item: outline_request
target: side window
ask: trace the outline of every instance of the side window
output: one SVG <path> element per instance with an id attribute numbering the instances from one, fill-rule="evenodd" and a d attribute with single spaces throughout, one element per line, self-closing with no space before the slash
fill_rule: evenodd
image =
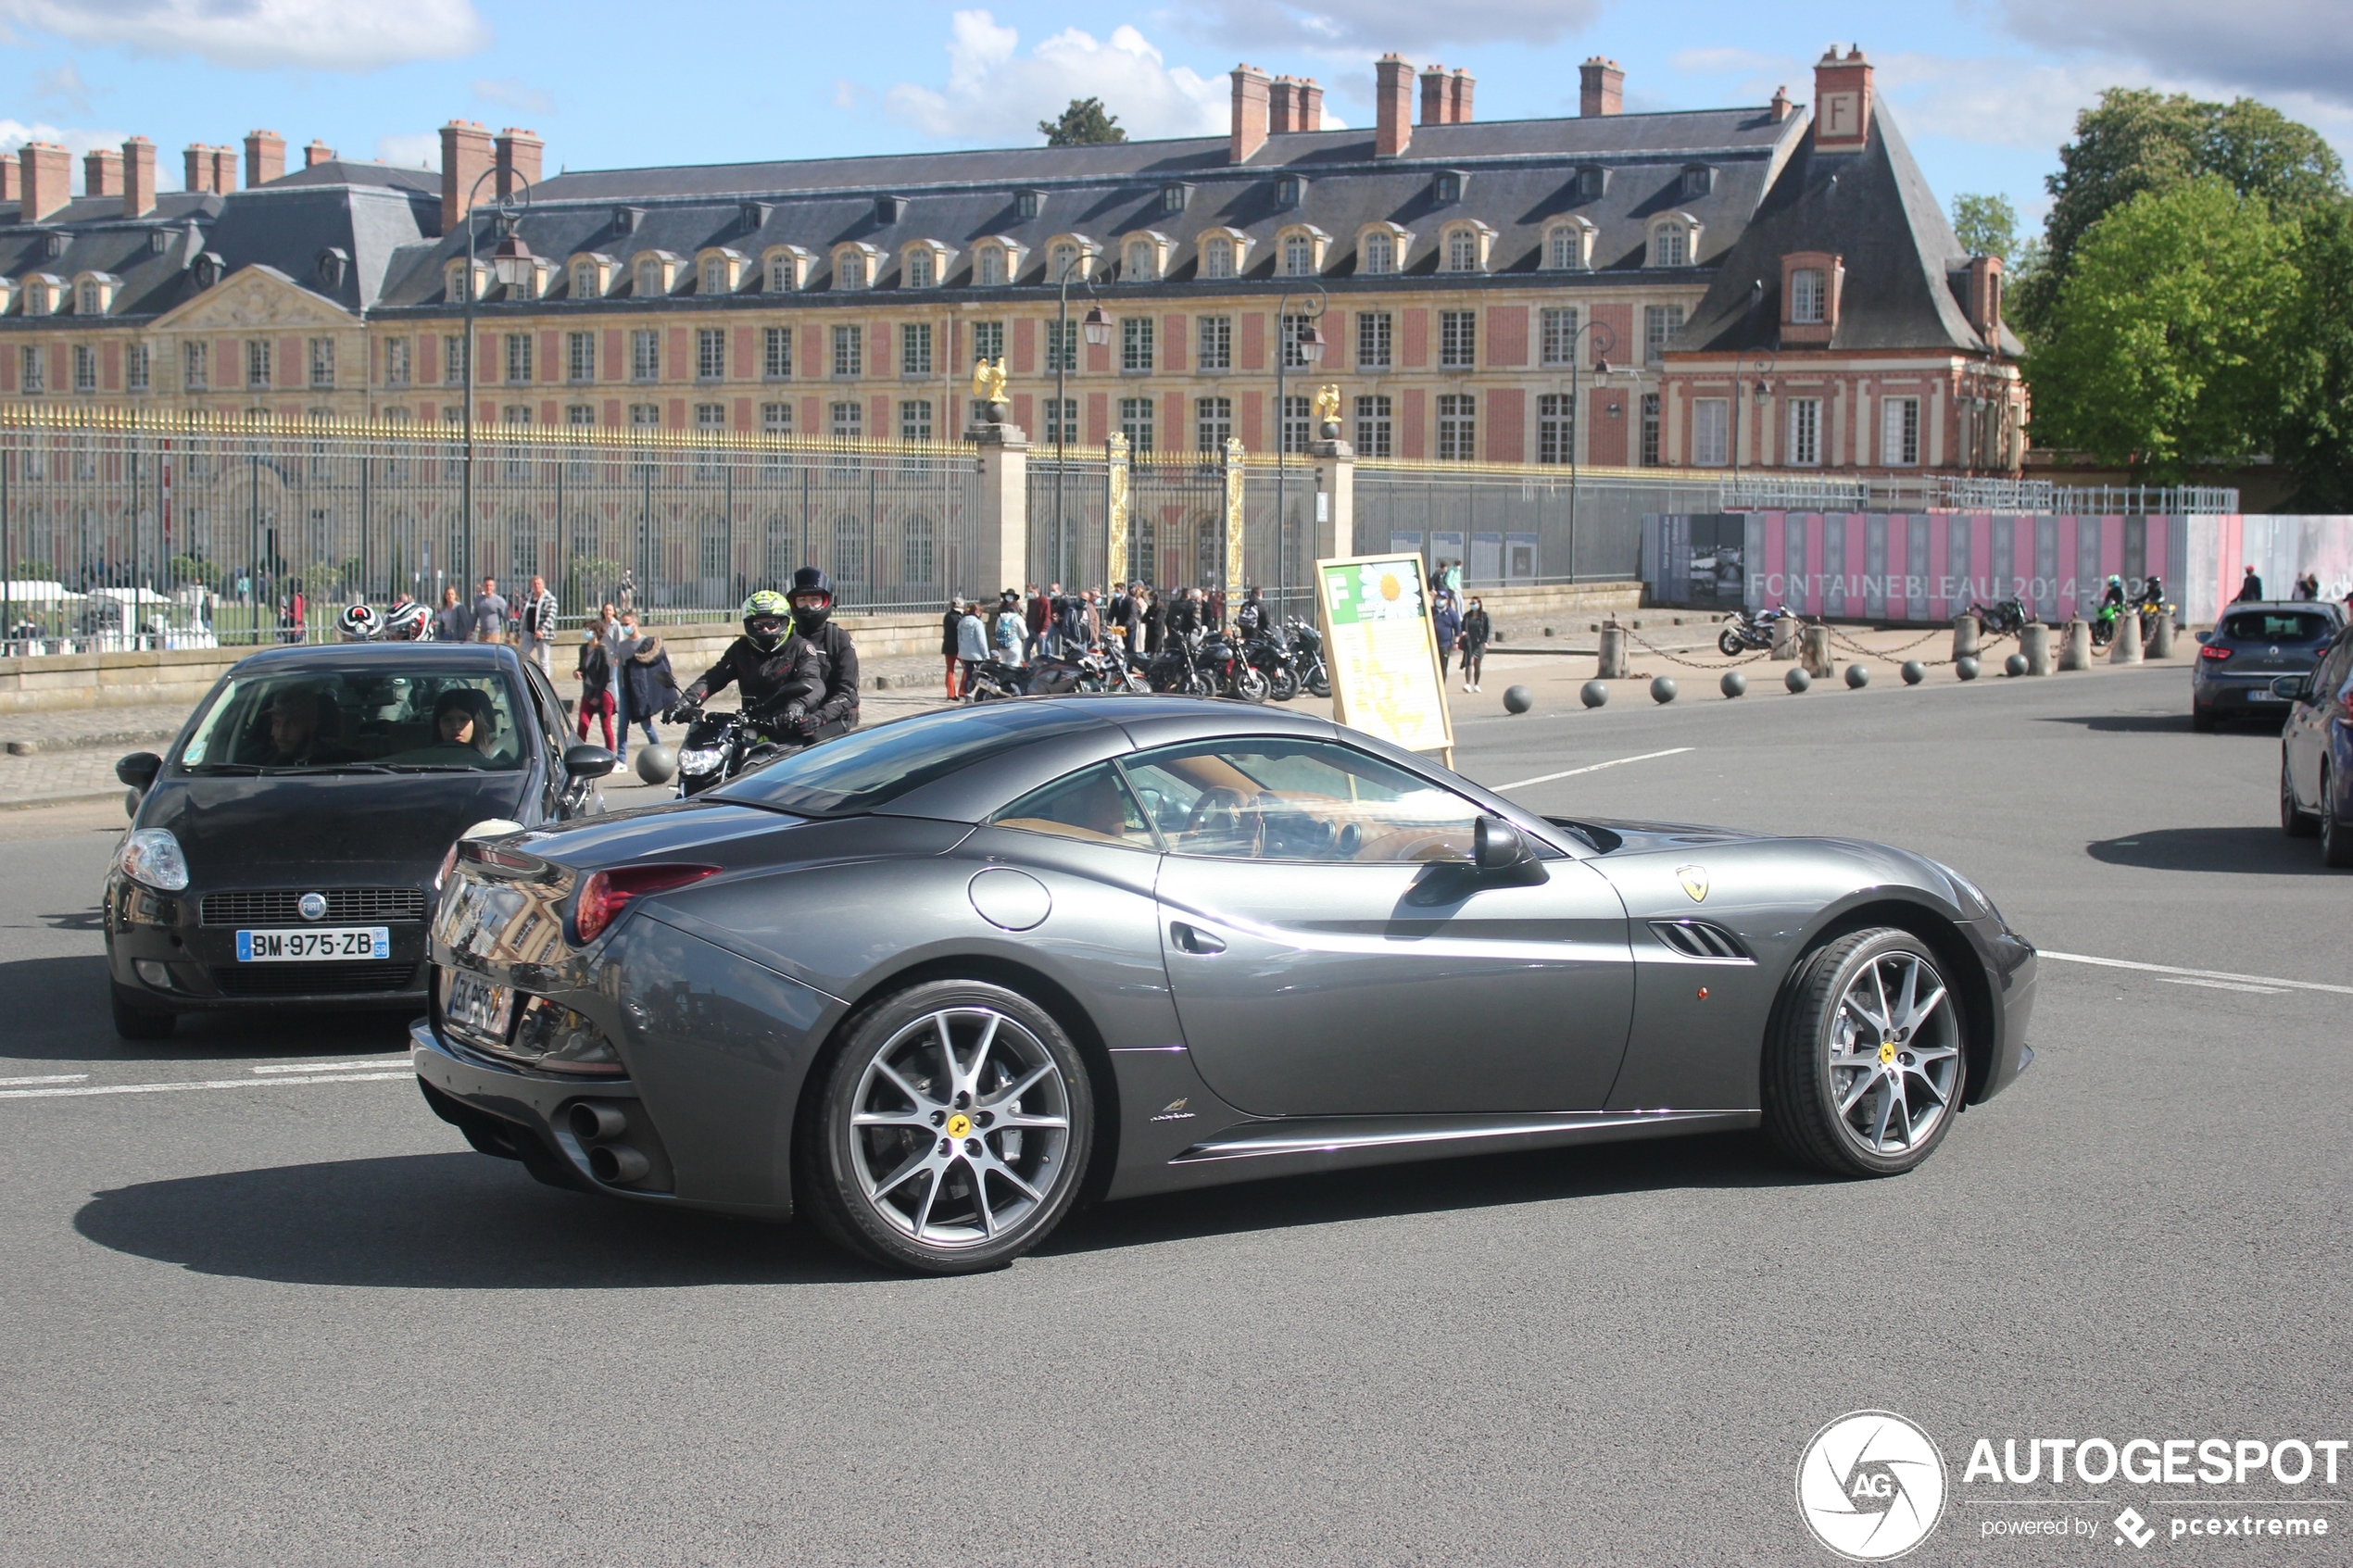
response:
<path id="1" fill-rule="evenodd" d="M 1469 859 L 1479 809 L 1470 802 L 1384 762 L 1330 742 L 1267 738 L 1176 746 L 1139 756 L 1124 765 L 1139 799 L 1175 853 L 1228 859 L 1374 863 Z"/>
<path id="2" fill-rule="evenodd" d="M 2324 702 L 2331 700 L 2343 690 L 2349 676 L 2353 676 L 2353 631 L 2341 634 L 2334 647 L 2326 658 L 2313 684 L 2314 697 Z"/>
<path id="3" fill-rule="evenodd" d="M 526 680 L 535 696 L 534 709 L 539 717 L 539 729 L 555 754 L 560 756 L 563 748 L 564 725 L 561 718 L 562 705 L 546 677 L 531 660 L 524 660 Z"/>
<path id="4" fill-rule="evenodd" d="M 1112 764 L 1102 763 L 1079 771 L 1029 794 L 1000 811 L 991 821 L 1000 827 L 1154 851 L 1160 847 L 1135 798 Z"/>

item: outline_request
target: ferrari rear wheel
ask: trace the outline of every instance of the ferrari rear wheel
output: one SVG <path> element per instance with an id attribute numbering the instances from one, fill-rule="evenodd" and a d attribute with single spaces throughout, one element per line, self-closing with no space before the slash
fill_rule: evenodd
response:
<path id="1" fill-rule="evenodd" d="M 839 1244 L 891 1266 L 930 1273 L 969 1273 L 1004 1265 L 1038 1244 L 1065 1215 L 1077 1191 L 1092 1132 L 1092 1094 L 1083 1059 L 1051 1014 L 1010 989 L 981 982 L 946 981 L 918 985 L 881 1002 L 854 1022 L 798 1140 L 801 1191 L 822 1228 Z"/>
<path id="2" fill-rule="evenodd" d="M 1934 954 L 1910 932 L 1876 927 L 1840 937 L 1808 956 L 1793 976 L 1766 1052 L 1763 1076 L 1765 1127 L 1775 1145 L 1794 1160 L 1834 1173 L 1865 1176 L 1898 1174 L 1924 1161 L 1946 1134 L 1966 1088 L 1966 1067 L 1958 1013 Z"/>

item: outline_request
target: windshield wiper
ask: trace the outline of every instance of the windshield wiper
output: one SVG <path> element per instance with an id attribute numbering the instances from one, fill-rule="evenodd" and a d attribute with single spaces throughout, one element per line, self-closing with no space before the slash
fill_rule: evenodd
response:
<path id="1" fill-rule="evenodd" d="M 344 763 L 272 767 L 270 771 L 271 776 L 293 776 L 356 772 L 387 773 L 394 770 L 383 764 L 368 762 L 347 762 Z"/>
<path id="2" fill-rule="evenodd" d="M 449 772 L 476 772 L 487 771 L 466 764 L 427 764 L 404 763 L 371 765 L 378 771 L 396 773 Z"/>
<path id="3" fill-rule="evenodd" d="M 212 762 L 208 763 L 183 764 L 181 771 L 192 774 L 230 774 L 249 775 L 258 774 L 263 771 L 259 765 L 247 763 L 227 762 Z"/>

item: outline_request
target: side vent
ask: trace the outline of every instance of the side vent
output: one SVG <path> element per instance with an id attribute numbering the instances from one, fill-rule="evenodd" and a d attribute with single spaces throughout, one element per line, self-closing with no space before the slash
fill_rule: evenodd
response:
<path id="1" fill-rule="evenodd" d="M 1666 946 L 1684 957 L 1701 960 L 1753 961 L 1753 958 L 1731 934 L 1716 925 L 1693 920 L 1660 921 L 1650 922 L 1652 929 Z"/>

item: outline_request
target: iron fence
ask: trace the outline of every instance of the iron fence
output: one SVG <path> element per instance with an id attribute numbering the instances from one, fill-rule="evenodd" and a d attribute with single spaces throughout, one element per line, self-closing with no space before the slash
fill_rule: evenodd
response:
<path id="1" fill-rule="evenodd" d="M 1066 448 L 1059 457 L 1050 448 L 1034 448 L 1026 470 L 1027 562 L 1029 581 L 1042 588 L 1056 582 L 1076 588 L 1105 585 L 1111 461 L 1099 449 L 1084 456 Z"/>
<path id="2" fill-rule="evenodd" d="M 1426 558 L 1462 561 L 1466 585 L 1566 583 L 1633 579 L 1639 571 L 1642 516 L 1664 511 L 1714 509 L 1716 477 L 1615 470 L 1579 474 L 1573 483 L 1567 470 L 1547 466 L 1478 470 L 1451 465 L 1361 464 L 1355 473 L 1353 507 L 1355 550 L 1415 549 Z"/>
<path id="3" fill-rule="evenodd" d="M 1164 591 L 1186 587 L 1216 588 L 1222 583 L 1226 564 L 1226 456 L 1215 452 L 1146 453 L 1131 459 L 1128 484 L 1128 559 L 1125 570 L 1127 579 L 1144 581 Z"/>
<path id="4" fill-rule="evenodd" d="M 569 623 L 610 599 L 662 621 L 728 618 L 751 588 L 778 583 L 805 562 L 827 569 L 845 609 L 935 608 L 954 591 L 1000 587 L 963 581 L 979 547 L 980 492 L 976 459 L 959 446 L 705 442 L 582 432 L 564 436 L 479 432 L 470 471 L 462 442 L 374 427 L 147 428 L 0 420 L 0 613 L 15 640 L 62 640 L 97 646 L 203 646 L 327 637 L 343 605 L 408 596 L 434 604 L 451 588 L 467 601 L 484 576 L 513 594 L 537 574 L 554 589 Z"/>

